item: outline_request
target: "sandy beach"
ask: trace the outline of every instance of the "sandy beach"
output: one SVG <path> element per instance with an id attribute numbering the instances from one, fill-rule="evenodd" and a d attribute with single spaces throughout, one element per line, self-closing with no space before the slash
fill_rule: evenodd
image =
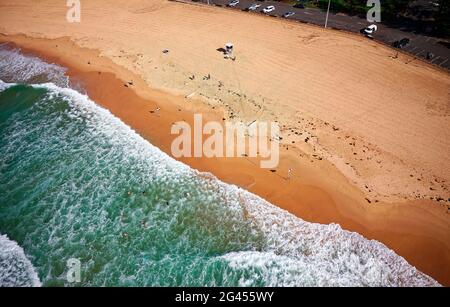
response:
<path id="1" fill-rule="evenodd" d="M 103 1 L 83 2 L 81 23 L 69 24 L 65 18 L 67 8 L 63 2 L 47 1 L 36 3 L 1 0 L 0 5 L 0 41 L 14 43 L 25 51 L 66 67 L 73 84 L 85 89 L 92 99 L 112 112 L 153 144 L 170 154 L 170 145 L 174 137 L 170 133 L 171 125 L 178 120 L 192 121 L 194 112 L 203 114 L 205 118 L 220 121 L 224 118 L 244 121 L 263 120 L 279 121 L 282 131 L 281 161 L 275 172 L 260 168 L 254 158 L 185 158 L 181 161 L 201 171 L 211 172 L 223 181 L 241 186 L 305 220 L 320 223 L 337 223 L 344 228 L 382 242 L 420 270 L 428 274 L 444 285 L 450 285 L 450 135 L 450 74 L 400 53 L 397 58 L 394 50 L 352 34 L 215 8 L 157 0 L 147 1 L 138 0 L 104 5 Z M 226 61 L 218 50 L 227 41 L 235 42 L 237 61 Z M 286 181 L 288 168 L 293 168 L 292 180 Z M 160 107 L 159 117 L 150 112 Z M 212 79 L 202 80 L 209 73 Z M 195 92 L 190 99 L 184 97 Z"/>

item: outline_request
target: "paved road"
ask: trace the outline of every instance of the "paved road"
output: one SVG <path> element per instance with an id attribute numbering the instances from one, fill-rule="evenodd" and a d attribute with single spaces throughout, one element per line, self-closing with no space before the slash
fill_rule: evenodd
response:
<path id="1" fill-rule="evenodd" d="M 450 71 L 450 41 L 404 31 L 400 29 L 388 27 L 382 24 L 378 24 L 378 31 L 373 35 L 374 39 L 390 45 L 395 41 L 405 38 L 409 38 L 410 42 L 403 50 L 409 53 L 426 60 L 431 63 L 446 69 Z M 286 3 L 271 1 L 241 0 L 239 4 L 231 9 L 236 9 L 243 10 L 252 4 L 257 3 L 262 5 L 254 12 L 248 13 L 262 13 L 262 9 L 267 6 L 272 5 L 277 9 L 268 15 L 280 17 L 289 10 L 296 13 L 288 19 L 324 26 L 326 13 L 318 9 L 309 8 L 301 9 L 295 8 L 291 5 Z M 357 16 L 350 16 L 343 14 L 334 14 L 330 13 L 327 27 L 359 33 L 361 29 L 371 24 L 364 19 Z M 210 0 L 210 5 L 226 6 L 230 0 Z M 430 59 L 426 59 L 428 51 L 432 53 L 434 57 Z M 199 2 L 205 2 L 208 0 L 200 0 Z M 444 42 L 447 42 L 447 48 Z"/>

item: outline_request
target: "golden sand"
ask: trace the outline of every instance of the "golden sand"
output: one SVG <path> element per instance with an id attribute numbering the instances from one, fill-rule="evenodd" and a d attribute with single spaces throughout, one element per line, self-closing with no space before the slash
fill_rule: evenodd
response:
<path id="1" fill-rule="evenodd" d="M 53 0 L 34 2 L 1 0 L 0 5 L 0 32 L 7 35 L 2 41 L 12 41 L 30 52 L 68 67 L 72 79 L 81 81 L 92 99 L 108 109 L 154 144 L 170 154 L 170 126 L 178 120 L 192 121 L 194 111 L 203 113 L 205 118 L 220 120 L 232 116 L 245 121 L 260 119 L 278 121 L 284 130 L 280 164 L 275 173 L 260 168 L 253 159 L 245 158 L 180 159 L 195 168 L 211 172 L 224 181 L 239 185 L 308 221 L 323 223 L 339 223 L 343 228 L 361 233 L 367 238 L 380 240 L 421 270 L 445 284 L 450 285 L 450 224 L 449 203 L 435 199 L 449 199 L 450 161 L 450 79 L 449 74 L 402 54 L 394 58 L 395 51 L 359 36 L 235 11 L 156 0 L 150 1 L 137 0 L 108 2 L 96 0 L 82 1 L 82 19 L 80 24 L 68 24 L 65 18 L 67 8 L 64 2 Z M 236 45 L 236 61 L 225 60 L 216 49 L 231 41 Z M 285 180 L 289 168 L 293 169 L 292 180 Z M 158 105 L 161 109 L 159 117 L 151 113 Z M 212 79 L 204 81 L 202 77 L 208 73 Z M 190 100 L 183 96 L 196 92 Z"/>

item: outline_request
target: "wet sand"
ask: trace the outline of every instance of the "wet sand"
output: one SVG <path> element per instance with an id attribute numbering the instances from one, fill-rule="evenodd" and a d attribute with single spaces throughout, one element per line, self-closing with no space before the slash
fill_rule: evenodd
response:
<path id="1" fill-rule="evenodd" d="M 310 160 L 303 151 L 293 146 L 281 148 L 281 162 L 275 172 L 260 168 L 257 159 L 245 157 L 237 158 L 183 158 L 179 160 L 201 171 L 211 172 L 223 181 L 241 186 L 305 220 L 320 223 L 338 223 L 345 229 L 357 232 L 370 239 L 375 239 L 385 244 L 418 268 L 444 284 L 449 285 L 450 237 L 449 215 L 447 209 L 430 200 L 416 200 L 392 203 L 368 201 L 366 195 L 327 160 Z M 174 122 L 182 120 L 192 124 L 194 113 L 203 113 L 204 121 L 213 120 L 222 121 L 223 113 L 206 105 L 202 102 L 152 89 L 138 76 L 104 57 L 100 57 L 97 51 L 80 48 L 68 39 L 34 39 L 23 36 L 0 36 L 0 41 L 13 42 L 25 52 L 39 56 L 49 61 L 67 67 L 73 85 L 83 88 L 92 99 L 112 112 L 153 144 L 170 155 L 170 145 L 175 136 L 170 134 L 170 128 Z M 288 168 L 294 169 L 290 180 L 286 180 Z M 160 112 L 154 112 L 159 106 Z"/>

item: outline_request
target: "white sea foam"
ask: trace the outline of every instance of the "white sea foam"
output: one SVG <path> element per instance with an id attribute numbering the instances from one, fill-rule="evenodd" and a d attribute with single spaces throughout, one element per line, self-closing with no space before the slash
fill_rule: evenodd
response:
<path id="1" fill-rule="evenodd" d="M 0 79 L 6 82 L 13 83 L 25 83 L 29 84 L 53 82 L 59 86 L 64 87 L 68 87 L 68 77 L 65 75 L 66 69 L 55 64 L 50 64 L 36 57 L 22 54 L 19 49 L 9 47 L 8 45 L 2 45 L 0 48 Z"/>
<path id="2" fill-rule="evenodd" d="M 26 257 L 23 250 L 16 242 L 9 240 L 6 235 L 0 235 L 0 287 L 39 287 L 41 284 L 34 268 L 30 261 Z"/>
<path id="3" fill-rule="evenodd" d="M 252 250 L 228 253 L 214 258 L 214 261 L 224 261 L 233 270 L 247 272 L 238 279 L 241 286 L 255 285 L 257 280 L 268 286 L 439 286 L 436 282 L 410 265 L 405 260 L 379 242 L 365 239 L 361 235 L 343 230 L 336 224 L 324 225 L 308 223 L 273 205 L 261 198 L 237 187 L 223 183 L 211 175 L 206 176 L 173 159 L 148 142 L 107 110 L 97 105 L 87 97 L 67 87 L 67 79 L 64 68 L 43 61 L 35 57 L 22 55 L 18 50 L 0 46 L 0 78 L 7 82 L 27 83 L 52 82 L 32 86 L 47 89 L 51 95 L 63 95 L 72 107 L 70 116 L 89 118 L 94 114 L 96 119 L 89 122 L 115 145 L 123 147 L 129 157 L 144 160 L 151 160 L 157 169 L 158 176 L 174 180 L 173 169 L 179 174 L 200 175 L 206 179 L 202 182 L 213 190 L 227 196 L 223 205 L 236 212 L 247 211 L 245 219 L 264 234 L 266 244 L 259 250 Z M 34 269 L 18 245 L 4 236 L 0 236 L 0 285 L 27 285 L 36 286 L 40 284 Z M 0 80 L 0 91 L 14 85 Z"/>
<path id="4" fill-rule="evenodd" d="M 399 256 L 378 241 L 366 239 L 359 234 L 343 230 L 336 224 L 325 225 L 309 223 L 293 216 L 287 212 L 258 199 L 247 192 L 243 192 L 246 196 L 246 207 L 250 219 L 254 220 L 272 243 L 263 251 L 257 251 L 230 253 L 223 256 L 235 269 L 256 270 L 262 270 L 266 285 L 305 286 L 438 286 L 439 284 L 407 263 L 405 259 Z M 243 280 L 241 285 L 245 286 L 247 281 Z"/>
<path id="5" fill-rule="evenodd" d="M 210 185 L 219 193 L 224 193 L 230 201 L 222 204 L 232 210 L 242 211 L 244 206 L 247 213 L 246 219 L 261 231 L 266 238 L 267 244 L 260 250 L 245 251 L 229 253 L 216 258 L 226 262 L 234 270 L 253 271 L 255 276 L 263 276 L 264 285 L 310 286 L 439 286 L 437 282 L 407 263 L 407 261 L 379 242 L 365 239 L 359 234 L 343 230 L 336 224 L 323 225 L 306 222 L 254 195 L 233 185 L 226 184 L 210 175 L 204 183 Z M 191 169 L 186 165 L 173 159 L 144 139 L 107 110 L 97 105 L 87 97 L 69 88 L 61 88 L 53 84 L 42 84 L 33 86 L 46 88 L 53 95 L 63 95 L 73 107 L 74 116 L 96 114 L 93 124 L 111 138 L 112 143 L 125 147 L 130 156 L 140 159 L 152 159 L 159 168 L 158 174 L 169 178 L 173 177 L 173 168 L 179 173 L 201 175 L 196 171 Z M 240 285 L 254 285 L 252 277 L 246 276 L 241 278 Z"/>
<path id="6" fill-rule="evenodd" d="M 6 90 L 6 89 L 15 85 L 17 84 L 13 83 L 6 83 L 1 80 L 0 81 L 0 92 Z"/>

